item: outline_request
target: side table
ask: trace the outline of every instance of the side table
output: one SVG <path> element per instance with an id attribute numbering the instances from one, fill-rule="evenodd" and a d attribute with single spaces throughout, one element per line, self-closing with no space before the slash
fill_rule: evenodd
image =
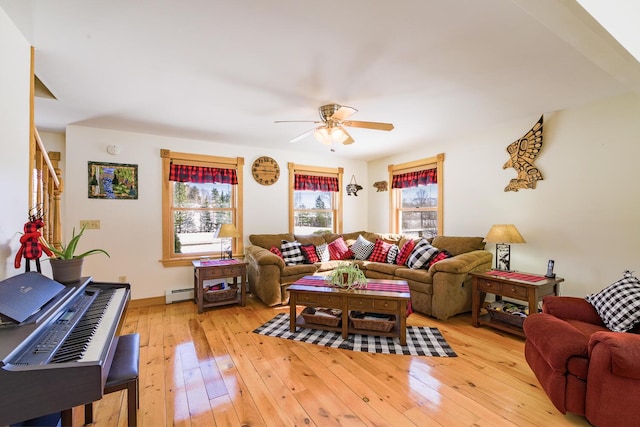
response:
<path id="1" fill-rule="evenodd" d="M 209 261 L 193 260 L 192 263 L 194 267 L 194 301 L 197 305 L 198 310 L 198 314 L 202 314 L 205 308 L 238 303 L 244 307 L 246 303 L 246 268 L 248 263 L 234 259 L 228 260 L 213 260 Z M 233 284 L 229 285 L 237 289 L 240 285 L 240 292 L 236 292 L 236 297 L 218 301 L 204 301 L 204 281 L 212 279 L 230 278 L 233 277 Z M 240 283 L 238 283 L 238 277 L 240 277 Z"/>
<path id="2" fill-rule="evenodd" d="M 480 314 L 487 292 L 496 295 L 496 300 L 501 300 L 503 296 L 513 299 L 527 302 L 530 314 L 536 312 L 539 303 L 545 295 L 559 295 L 559 284 L 565 280 L 561 278 L 547 278 L 543 276 L 527 273 L 514 273 L 495 270 L 469 273 L 472 277 L 472 326 L 477 327 L 484 325 L 512 333 L 521 337 L 525 336 L 522 328 L 496 319 L 492 319 L 488 314 L 482 315 Z"/>

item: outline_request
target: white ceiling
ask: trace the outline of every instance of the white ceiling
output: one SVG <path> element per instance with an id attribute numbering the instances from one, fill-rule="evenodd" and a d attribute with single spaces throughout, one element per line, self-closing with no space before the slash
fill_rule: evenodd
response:
<path id="1" fill-rule="evenodd" d="M 328 149 L 310 137 L 291 145 L 288 140 L 314 126 L 310 123 L 273 123 L 277 120 L 318 120 L 317 107 L 333 102 L 359 109 L 353 120 L 392 122 L 396 128 L 390 132 L 350 128 L 355 144 L 336 147 L 336 155 L 368 161 L 432 141 L 515 120 L 530 118 L 532 126 L 541 114 L 578 105 L 631 90 L 640 92 L 640 65 L 574 1 L 528 0 L 325 0 L 321 2 L 302 0 L 0 0 L 0 5 L 36 49 L 35 73 L 58 99 L 36 99 L 36 122 L 40 130 L 63 131 L 67 123 L 260 147 L 323 153 Z"/>

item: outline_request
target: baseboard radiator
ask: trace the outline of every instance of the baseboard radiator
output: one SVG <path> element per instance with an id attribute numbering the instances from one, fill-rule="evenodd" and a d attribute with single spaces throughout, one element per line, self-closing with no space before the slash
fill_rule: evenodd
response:
<path id="1" fill-rule="evenodd" d="M 166 304 L 169 304 L 177 302 L 189 300 L 193 300 L 194 296 L 194 290 L 192 286 L 188 288 L 179 288 L 167 289 L 165 292 L 165 300 Z"/>

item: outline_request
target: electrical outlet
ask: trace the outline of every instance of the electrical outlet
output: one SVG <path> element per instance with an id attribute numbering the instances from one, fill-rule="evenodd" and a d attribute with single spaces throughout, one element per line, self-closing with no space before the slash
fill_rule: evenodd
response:
<path id="1" fill-rule="evenodd" d="M 91 229 L 99 229 L 101 228 L 100 224 L 100 220 L 80 220 L 80 228 Z"/>
<path id="2" fill-rule="evenodd" d="M 127 281 L 127 277 L 128 276 L 123 275 L 119 276 L 119 282 L 122 283 L 126 283 Z"/>

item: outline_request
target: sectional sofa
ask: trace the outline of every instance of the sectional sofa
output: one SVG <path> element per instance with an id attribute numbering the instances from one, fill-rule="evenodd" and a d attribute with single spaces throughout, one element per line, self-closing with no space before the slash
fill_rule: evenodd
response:
<path id="1" fill-rule="evenodd" d="M 414 311 L 443 320 L 459 313 L 471 311 L 471 279 L 468 273 L 472 271 L 491 269 L 492 253 L 484 249 L 483 237 L 461 237 L 437 236 L 431 240 L 431 245 L 441 251 L 447 251 L 450 257 L 437 262 L 427 268 L 410 268 L 406 265 L 401 265 L 363 260 L 355 260 L 368 278 L 404 280 L 409 284 L 412 304 Z M 325 275 L 342 262 L 338 260 L 292 265 L 287 265 L 282 257 L 270 251 L 273 247 L 280 248 L 282 241 L 297 241 L 304 245 L 313 245 L 318 246 L 330 243 L 342 236 L 347 245 L 352 245 L 360 236 L 370 242 L 375 242 L 379 239 L 402 248 L 407 241 L 406 236 L 359 231 L 354 233 L 311 235 L 296 235 L 288 233 L 276 234 L 254 234 L 249 236 L 250 244 L 246 250 L 245 258 L 248 263 L 248 279 L 250 292 L 267 305 L 273 306 L 287 303 L 289 298 L 287 286 L 306 275 Z"/>

